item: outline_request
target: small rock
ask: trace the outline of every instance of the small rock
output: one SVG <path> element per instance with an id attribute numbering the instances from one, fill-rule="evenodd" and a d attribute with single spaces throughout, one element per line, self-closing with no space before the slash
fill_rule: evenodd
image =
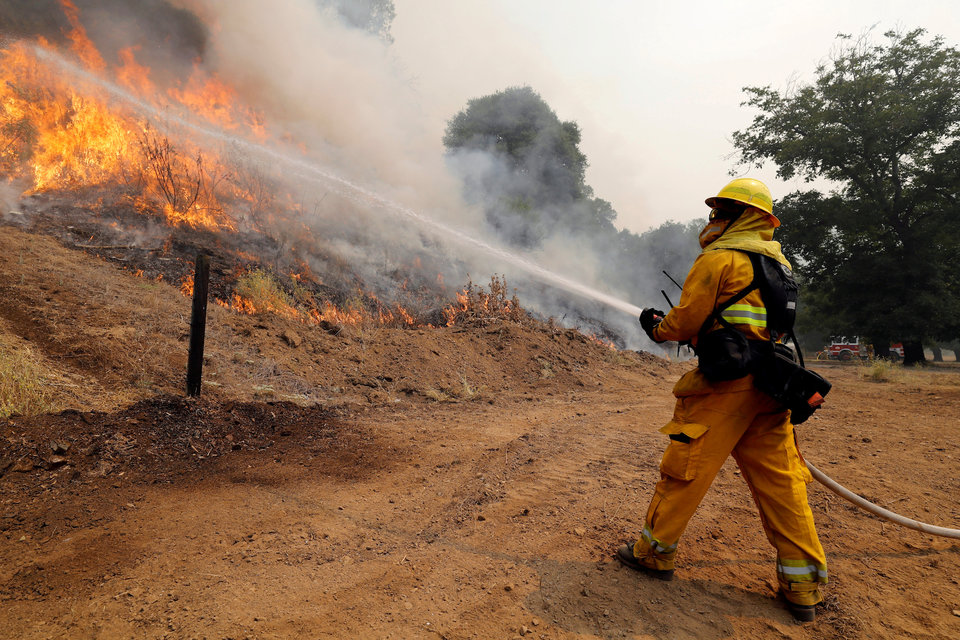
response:
<path id="1" fill-rule="evenodd" d="M 69 442 L 51 441 L 50 443 L 50 447 L 53 453 L 58 454 L 64 454 L 68 451 L 71 446 Z"/>
<path id="2" fill-rule="evenodd" d="M 531 633 L 531 629 L 524 625 L 523 625 L 520 630 L 520 634 L 521 636 L 525 636 L 530 633 Z"/>
<path id="3" fill-rule="evenodd" d="M 868 437 L 863 437 L 861 442 L 868 443 L 872 442 L 872 439 Z"/>
<path id="4" fill-rule="evenodd" d="M 404 603 L 404 608 L 407 610 L 411 610 L 413 607 L 412 603 L 411 603 L 408 601 Z"/>
<path id="5" fill-rule="evenodd" d="M 952 612 L 953 615 L 959 617 L 960 617 L 960 609 L 953 609 Z"/>
<path id="6" fill-rule="evenodd" d="M 578 536 L 584 536 L 586 532 L 586 529 L 582 527 L 577 527 L 574 529 L 574 533 Z"/>
<path id="7" fill-rule="evenodd" d="M 513 585 L 508 583 L 509 584 L 504 585 L 504 590 L 508 592 L 512 591 L 513 589 Z"/>
<path id="8" fill-rule="evenodd" d="M 541 623 L 541 619 L 534 617 L 531 622 L 533 626 L 539 626 Z"/>
<path id="9" fill-rule="evenodd" d="M 68 463 L 68 459 L 62 456 L 54 455 L 47 459 L 47 468 L 51 470 Z"/>
<path id="10" fill-rule="evenodd" d="M 90 475 L 96 477 L 104 477 L 108 475 L 114 468 L 113 464 L 104 460 L 99 460 L 95 468 L 90 471 Z"/>
<path id="11" fill-rule="evenodd" d="M 477 516 L 477 520 L 480 521 L 484 521 L 486 520 L 485 516 L 482 515 L 482 514 Z"/>
<path id="12" fill-rule="evenodd" d="M 293 330 L 288 329 L 283 332 L 281 337 L 290 347 L 296 348 L 300 346 L 303 341 L 302 337 Z"/>
<path id="13" fill-rule="evenodd" d="M 32 471 L 35 465 L 31 461 L 26 458 L 20 458 L 10 467 L 10 471 L 15 472 L 19 472 L 23 473 Z"/>

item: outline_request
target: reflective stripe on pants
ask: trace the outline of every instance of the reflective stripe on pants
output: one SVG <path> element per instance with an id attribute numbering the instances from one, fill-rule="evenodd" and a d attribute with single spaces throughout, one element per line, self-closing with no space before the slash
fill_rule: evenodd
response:
<path id="1" fill-rule="evenodd" d="M 811 479 L 798 452 L 788 412 L 782 410 L 770 397 L 750 386 L 739 385 L 736 391 L 712 392 L 713 384 L 695 378 L 685 384 L 683 378 L 675 390 L 678 398 L 674 419 L 664 430 L 675 432 L 688 426 L 691 433 L 703 433 L 688 443 L 671 440 L 661 462 L 661 477 L 646 516 L 646 535 L 635 545 L 635 555 L 657 561 L 658 568 L 673 568 L 675 546 L 727 456 L 733 455 L 754 497 L 767 538 L 777 551 L 778 577 L 787 597 L 800 604 L 814 604 L 822 599 L 815 585 L 827 582 L 826 557 L 817 537 L 812 513 L 807 501 L 806 485 Z M 696 370 L 686 375 L 703 376 Z M 800 587 L 805 582 L 810 588 Z"/>

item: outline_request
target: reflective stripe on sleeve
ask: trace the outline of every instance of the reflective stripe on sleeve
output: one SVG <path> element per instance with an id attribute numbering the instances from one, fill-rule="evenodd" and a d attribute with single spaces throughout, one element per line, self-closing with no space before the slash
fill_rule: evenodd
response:
<path id="1" fill-rule="evenodd" d="M 757 327 L 765 328 L 767 325 L 767 313 L 766 308 L 743 304 L 733 304 L 722 312 L 721 317 L 732 324 L 744 324 Z"/>

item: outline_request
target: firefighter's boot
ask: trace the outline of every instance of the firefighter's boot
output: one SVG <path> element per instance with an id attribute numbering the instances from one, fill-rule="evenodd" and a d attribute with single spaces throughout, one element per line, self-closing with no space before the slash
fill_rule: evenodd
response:
<path id="1" fill-rule="evenodd" d="M 633 545 L 625 544 L 619 548 L 616 555 L 619 561 L 626 566 L 655 578 L 666 581 L 674 580 L 674 567 L 673 558 L 675 551 L 667 557 L 658 557 L 654 549 L 647 547 L 641 540 Z M 640 556 L 635 555 L 638 546 L 642 548 L 646 546 L 646 552 Z"/>
<path id="2" fill-rule="evenodd" d="M 818 583 L 813 581 L 787 581 L 780 577 L 780 593 L 786 602 L 789 610 L 795 619 L 800 622 L 811 622 L 815 620 L 815 606 L 823 600 Z"/>

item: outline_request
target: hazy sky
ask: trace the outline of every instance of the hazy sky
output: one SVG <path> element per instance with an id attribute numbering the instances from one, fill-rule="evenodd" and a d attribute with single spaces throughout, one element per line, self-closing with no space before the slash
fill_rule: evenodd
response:
<path id="1" fill-rule="evenodd" d="M 421 107 L 434 127 L 438 148 L 447 119 L 464 107 L 467 101 L 511 86 L 530 84 L 564 120 L 575 120 L 583 134 L 581 146 L 591 164 L 586 177 L 598 197 L 611 201 L 619 215 L 617 225 L 641 232 L 668 219 L 684 221 L 707 214 L 703 199 L 716 193 L 730 178 L 728 172 L 734 168 L 729 134 L 748 125 L 755 112 L 742 106 L 742 86 L 769 85 L 782 89 L 791 79 L 810 80 L 817 63 L 829 55 L 837 33 L 861 34 L 872 27 L 877 42 L 887 29 L 921 27 L 945 37 L 948 45 L 960 47 L 960 11 L 954 0 L 912 0 L 756 1 L 527 0 L 396 0 L 393 52 L 421 100 Z M 778 182 L 773 167 L 747 174 L 768 181 L 775 199 L 804 184 Z"/>

